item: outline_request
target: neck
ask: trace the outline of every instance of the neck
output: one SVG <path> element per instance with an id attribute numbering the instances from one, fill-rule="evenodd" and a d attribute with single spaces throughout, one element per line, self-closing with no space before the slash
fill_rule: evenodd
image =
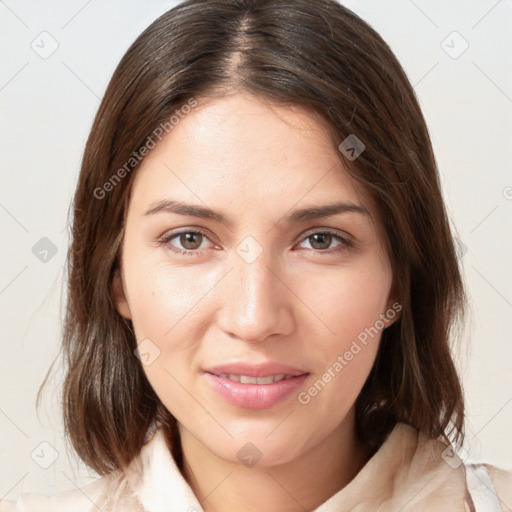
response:
<path id="1" fill-rule="evenodd" d="M 319 506 L 349 483 L 369 459 L 369 453 L 359 442 L 356 436 L 353 409 L 339 427 L 320 443 L 294 460 L 279 465 L 263 467 L 255 466 L 249 467 L 223 459 L 214 454 L 184 428 L 180 428 L 183 454 L 183 474 L 200 502 L 205 512 L 225 512 L 233 510 L 243 510 L 249 512 L 260 512 L 264 504 L 265 512 L 301 512 L 313 510 Z"/>

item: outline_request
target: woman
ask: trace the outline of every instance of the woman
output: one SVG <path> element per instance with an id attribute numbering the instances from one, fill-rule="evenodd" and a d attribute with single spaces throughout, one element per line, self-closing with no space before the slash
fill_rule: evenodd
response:
<path id="1" fill-rule="evenodd" d="M 512 472 L 489 465 L 465 463 L 450 446 L 464 442 L 464 396 L 450 352 L 449 335 L 463 316 L 464 291 L 429 136 L 411 85 L 385 41 L 355 14 L 333 1 L 223 0 L 188 0 L 160 17 L 131 46 L 113 75 L 87 142 L 74 202 L 73 237 L 68 259 L 69 281 L 63 348 L 67 370 L 63 396 L 66 430 L 77 454 L 102 477 L 87 487 L 48 498 L 24 493 L 17 502 L 0 502 L 0 511 L 42 510 L 253 511 L 375 511 L 454 511 L 509 510 L 512 506 Z"/>

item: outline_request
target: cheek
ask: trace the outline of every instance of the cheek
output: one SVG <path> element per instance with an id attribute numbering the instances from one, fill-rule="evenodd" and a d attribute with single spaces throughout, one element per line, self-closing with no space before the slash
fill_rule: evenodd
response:
<path id="1" fill-rule="evenodd" d="M 187 419 L 181 415 L 190 409 L 190 395 L 185 391 L 190 388 L 191 371 L 203 332 L 204 319 L 201 299 L 211 287 L 201 280 L 195 271 L 195 279 L 191 281 L 192 273 L 182 269 L 170 269 L 157 263 L 143 268 L 143 265 L 133 265 L 131 282 L 127 282 L 127 287 L 130 291 L 130 303 L 134 330 L 137 341 L 143 352 L 149 353 L 149 359 L 141 358 L 144 372 L 150 384 L 166 408 L 181 422 Z"/>
<path id="2" fill-rule="evenodd" d="M 322 365 L 317 368 L 315 378 L 299 396 L 299 402 L 305 406 L 313 417 L 321 418 L 319 428 L 323 432 L 334 428 L 341 422 L 355 402 L 370 372 L 378 351 L 382 330 L 378 328 L 380 315 L 386 311 L 388 288 L 386 279 L 379 280 L 373 275 L 353 275 L 350 279 L 346 274 L 337 288 L 316 299 L 315 306 L 318 314 L 324 321 L 316 331 L 319 342 L 314 352 L 317 360 L 322 361 Z M 326 332 L 325 324 L 330 329 Z"/>
<path id="3" fill-rule="evenodd" d="M 125 262 L 125 278 L 129 296 L 133 327 L 136 339 L 142 351 L 150 354 L 149 358 L 141 357 L 144 372 L 152 386 L 166 406 L 173 413 L 181 407 L 189 405 L 189 401 L 180 384 L 186 385 L 191 377 L 191 368 L 195 367 L 194 359 L 200 347 L 200 343 L 208 326 L 209 316 L 204 312 L 208 302 L 207 295 L 216 282 L 211 273 L 203 272 L 191 266 L 187 268 L 172 268 L 164 262 L 138 260 L 136 254 L 132 253 L 132 259 Z"/>
<path id="4" fill-rule="evenodd" d="M 202 308 L 202 300 L 215 283 L 215 279 L 210 279 L 204 273 L 192 267 L 184 268 L 171 268 L 164 263 L 151 261 L 146 264 L 133 258 L 131 266 L 127 261 L 126 270 L 126 284 L 129 291 L 130 306 L 135 333 L 138 340 L 148 337 L 168 341 L 176 337 L 176 333 L 186 325 L 190 326 L 197 322 Z"/>
<path id="5" fill-rule="evenodd" d="M 381 315 L 386 313 L 391 283 L 391 271 L 382 260 L 376 259 L 356 269 L 341 268 L 327 278 L 325 275 L 314 278 L 307 285 L 318 292 L 308 294 L 308 304 L 316 314 L 315 321 L 310 324 L 314 330 L 312 337 L 319 341 L 314 351 L 323 365 L 317 368 L 318 377 L 303 397 L 302 403 L 313 402 L 318 414 L 331 414 L 333 425 L 347 412 L 357 397 L 371 369 L 377 353 L 382 332 Z"/>
<path id="6" fill-rule="evenodd" d="M 330 275 L 328 279 L 319 275 L 318 282 L 308 283 L 308 287 L 319 291 L 314 294 L 309 293 L 309 301 L 311 308 L 323 322 L 324 332 L 327 327 L 337 349 L 342 349 L 348 343 L 375 325 L 388 308 L 388 302 L 391 283 L 391 273 L 389 269 L 375 262 L 375 265 L 368 265 L 360 269 L 341 269 L 334 275 Z"/>

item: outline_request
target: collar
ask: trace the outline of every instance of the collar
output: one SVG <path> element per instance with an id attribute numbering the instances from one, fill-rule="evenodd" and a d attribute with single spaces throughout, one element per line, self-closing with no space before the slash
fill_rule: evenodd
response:
<path id="1" fill-rule="evenodd" d="M 440 440 L 432 440 L 409 425 L 398 423 L 375 454 L 371 457 L 351 482 L 312 512 L 348 512 L 356 509 L 360 512 L 386 511 L 419 512 L 435 511 L 466 512 L 467 487 L 464 465 L 448 459 L 446 445 Z M 192 489 L 182 475 L 167 447 L 162 429 L 158 427 L 143 447 L 139 455 L 124 471 L 133 493 L 148 512 L 204 512 Z"/>
<path id="2" fill-rule="evenodd" d="M 160 426 L 148 438 L 139 455 L 129 465 L 124 472 L 133 494 L 140 502 L 147 512 L 204 512 L 192 489 L 181 473 L 174 459 L 168 449 L 163 430 Z"/>

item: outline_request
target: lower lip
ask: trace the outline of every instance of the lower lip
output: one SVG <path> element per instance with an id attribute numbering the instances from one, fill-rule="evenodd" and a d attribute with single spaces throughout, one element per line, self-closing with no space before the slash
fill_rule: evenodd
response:
<path id="1" fill-rule="evenodd" d="M 226 378 L 211 374 L 206 372 L 205 375 L 209 382 L 218 393 L 226 400 L 230 403 L 239 407 L 251 409 L 264 409 L 272 407 L 289 395 L 300 388 L 309 374 L 302 375 L 270 384 L 243 384 Z"/>

